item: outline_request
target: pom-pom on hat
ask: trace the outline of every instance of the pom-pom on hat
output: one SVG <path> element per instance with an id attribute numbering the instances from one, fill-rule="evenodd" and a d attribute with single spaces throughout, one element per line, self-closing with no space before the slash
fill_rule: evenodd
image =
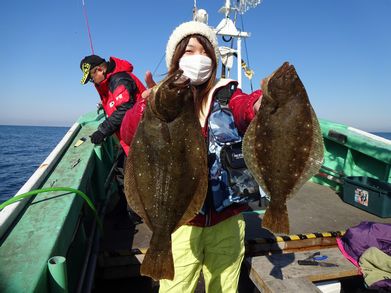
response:
<path id="1" fill-rule="evenodd" d="M 206 24 L 201 22 L 195 21 L 190 21 L 181 24 L 174 30 L 169 38 L 166 49 L 166 62 L 167 68 L 169 68 L 176 48 L 180 41 L 187 36 L 195 34 L 201 35 L 205 37 L 209 40 L 212 45 L 214 49 L 217 62 L 219 57 L 219 53 L 217 37 L 213 29 Z"/>

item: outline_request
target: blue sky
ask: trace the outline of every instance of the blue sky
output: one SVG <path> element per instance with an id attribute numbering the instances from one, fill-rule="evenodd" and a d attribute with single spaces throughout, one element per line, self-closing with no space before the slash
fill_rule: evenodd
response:
<path id="1" fill-rule="evenodd" d="M 268 75 L 285 61 L 294 64 L 306 88 L 316 114 L 321 118 L 345 124 L 368 131 L 391 131 L 391 96 L 389 88 L 391 81 L 391 0 L 264 0 L 259 6 L 246 12 L 242 17 L 245 30 L 252 34 L 246 42 L 250 66 L 256 72 L 253 81 L 254 88 L 259 87 L 260 80 Z M 3 13 L 0 19 L 1 47 L 0 124 L 69 126 L 84 113 L 94 110 L 99 98 L 92 84 L 81 86 L 80 59 L 91 53 L 81 0 L 55 1 L 40 0 L 36 1 L 3 1 L 1 6 Z M 102 1 L 85 0 L 95 53 L 105 58 L 113 56 L 129 60 L 135 67 L 134 73 L 143 80 L 146 69 L 154 71 L 164 55 L 166 43 L 171 32 L 179 24 L 192 18 L 193 0 L 139 1 L 120 0 Z M 197 0 L 198 7 L 206 9 L 209 14 L 209 25 L 216 26 L 223 16 L 216 11 L 224 4 L 224 0 Z M 160 80 L 166 71 L 164 60 L 156 70 L 155 79 Z M 243 90 L 250 92 L 249 82 L 243 77 Z M 247 60 L 243 42 L 243 58 Z M 230 45 L 219 40 L 221 45 Z M 240 18 L 237 25 L 241 28 Z"/>

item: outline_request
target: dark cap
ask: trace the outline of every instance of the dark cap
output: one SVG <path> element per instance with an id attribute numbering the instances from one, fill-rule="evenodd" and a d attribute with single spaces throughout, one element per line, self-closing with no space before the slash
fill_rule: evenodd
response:
<path id="1" fill-rule="evenodd" d="M 83 78 L 82 76 L 81 84 L 86 84 L 90 79 L 90 70 L 106 61 L 102 58 L 96 55 L 90 55 L 85 57 L 81 60 L 80 67 L 83 73 Z"/>

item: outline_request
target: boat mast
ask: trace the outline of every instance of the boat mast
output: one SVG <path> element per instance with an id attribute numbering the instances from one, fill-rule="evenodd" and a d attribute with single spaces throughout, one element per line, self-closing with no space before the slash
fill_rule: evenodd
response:
<path id="1" fill-rule="evenodd" d="M 219 48 L 222 59 L 223 66 L 227 65 L 229 70 L 232 66 L 232 59 L 236 54 L 237 60 L 237 75 L 238 87 L 241 88 L 242 84 L 242 47 L 241 43 L 243 38 L 250 37 L 250 33 L 237 30 L 236 24 L 237 13 L 244 14 L 248 9 L 253 8 L 262 2 L 262 0 L 237 0 L 236 5 L 232 8 L 230 0 L 225 0 L 225 5 L 219 9 L 220 13 L 224 14 L 224 18 L 220 22 L 215 29 L 216 34 L 222 36 L 224 40 L 236 39 L 236 49 L 220 46 Z M 197 0 L 194 0 L 193 15 L 193 20 L 200 21 L 208 24 L 208 13 L 203 9 L 197 9 Z M 234 21 L 230 17 L 231 13 L 234 13 Z"/>
<path id="2" fill-rule="evenodd" d="M 237 7 L 231 7 L 231 0 L 226 0 L 224 7 L 220 8 L 219 12 L 224 14 L 225 17 L 219 23 L 215 30 L 217 35 L 224 37 L 232 38 L 236 39 L 236 50 L 231 49 L 231 53 L 236 53 L 237 59 L 237 75 L 238 87 L 241 88 L 242 86 L 242 70 L 241 66 L 242 54 L 242 50 L 241 46 L 242 38 L 246 38 L 251 35 L 247 32 L 243 32 L 238 30 L 235 25 L 237 12 L 239 12 Z M 230 18 L 230 14 L 234 12 L 235 16 L 234 18 L 235 22 Z"/>

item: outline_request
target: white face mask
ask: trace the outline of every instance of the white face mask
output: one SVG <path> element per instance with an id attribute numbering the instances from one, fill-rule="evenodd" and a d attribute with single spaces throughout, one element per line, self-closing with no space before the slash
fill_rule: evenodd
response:
<path id="1" fill-rule="evenodd" d="M 179 68 L 185 72 L 183 74 L 191 80 L 191 84 L 198 85 L 202 84 L 208 80 L 211 74 L 212 70 L 212 61 L 209 57 L 202 55 L 197 54 L 195 55 L 187 55 L 182 57 L 179 62 Z"/>

